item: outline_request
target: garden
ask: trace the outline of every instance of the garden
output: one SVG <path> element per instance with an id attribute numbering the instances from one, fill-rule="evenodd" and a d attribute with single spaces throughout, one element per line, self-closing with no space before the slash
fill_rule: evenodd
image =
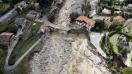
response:
<path id="1" fill-rule="evenodd" d="M 132 34 L 128 31 L 131 31 L 131 24 L 130 24 L 125 27 L 119 28 L 104 35 L 101 40 L 100 42 L 100 46 L 104 52 L 105 52 L 108 57 L 106 60 L 107 60 L 108 67 L 109 67 L 113 74 L 114 73 L 120 73 L 127 74 L 127 72 L 130 74 L 132 73 L 132 69 L 126 66 L 124 62 L 124 59 L 128 58 L 126 57 L 129 52 L 127 52 L 127 50 L 123 50 L 125 49 L 119 47 L 118 44 L 118 37 L 121 35 L 126 36 L 124 37 L 128 37 L 127 38 L 130 42 L 132 38 Z"/>

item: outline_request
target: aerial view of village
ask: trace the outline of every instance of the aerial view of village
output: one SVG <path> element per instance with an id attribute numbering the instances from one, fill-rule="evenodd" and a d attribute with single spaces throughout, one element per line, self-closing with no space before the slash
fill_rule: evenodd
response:
<path id="1" fill-rule="evenodd" d="M 132 74 L 132 0 L 0 0 L 0 74 Z"/>

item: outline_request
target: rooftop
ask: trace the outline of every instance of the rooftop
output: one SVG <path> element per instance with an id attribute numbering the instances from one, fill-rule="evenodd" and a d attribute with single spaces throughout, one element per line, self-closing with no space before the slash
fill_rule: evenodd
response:
<path id="1" fill-rule="evenodd" d="M 114 16 L 114 20 L 119 21 L 124 21 L 125 19 L 121 16 L 116 16 L 115 18 Z"/>
<path id="2" fill-rule="evenodd" d="M 86 17 L 87 16 L 80 16 L 75 20 L 78 21 L 84 22 L 89 25 L 94 25 L 95 23 L 95 21 Z"/>

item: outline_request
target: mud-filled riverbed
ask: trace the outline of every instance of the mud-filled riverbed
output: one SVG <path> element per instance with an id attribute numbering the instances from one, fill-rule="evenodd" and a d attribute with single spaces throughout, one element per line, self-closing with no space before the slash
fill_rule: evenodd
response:
<path id="1" fill-rule="evenodd" d="M 46 40 L 44 44 L 43 48 L 40 53 L 36 53 L 32 60 L 30 62 L 32 70 L 31 74 L 105 74 L 104 72 L 107 72 L 107 74 L 109 73 L 105 68 L 103 73 L 103 71 L 98 68 L 99 66 L 100 65 L 95 65 L 94 62 L 98 62 L 97 58 L 99 57 L 97 56 L 93 56 L 92 52 L 87 54 L 92 58 L 93 58 L 92 60 L 85 56 L 85 50 L 89 50 L 87 48 L 88 44 L 87 43 L 87 39 L 84 34 L 74 35 L 76 34 L 71 34 L 67 35 L 58 33 L 54 33 L 50 35 L 49 35 Z"/>

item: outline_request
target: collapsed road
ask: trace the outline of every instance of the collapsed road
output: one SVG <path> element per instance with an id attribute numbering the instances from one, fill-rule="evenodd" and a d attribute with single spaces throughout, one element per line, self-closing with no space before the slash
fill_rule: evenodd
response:
<path id="1" fill-rule="evenodd" d="M 86 29 L 75 29 L 69 28 L 67 31 L 64 29 L 67 33 L 60 33 L 61 30 L 62 32 L 62 29 L 58 27 L 56 28 L 54 24 L 51 24 L 47 26 L 53 29 L 51 29 L 51 34 L 47 35 L 44 40 L 46 40 L 42 49 L 38 54 L 37 52 L 31 61 L 30 61 L 32 72 L 31 70 L 31 74 L 110 74 L 110 72 L 106 65 L 104 57 L 97 51 L 96 52 L 96 47 L 90 42 L 90 38 L 89 33 Z"/>

